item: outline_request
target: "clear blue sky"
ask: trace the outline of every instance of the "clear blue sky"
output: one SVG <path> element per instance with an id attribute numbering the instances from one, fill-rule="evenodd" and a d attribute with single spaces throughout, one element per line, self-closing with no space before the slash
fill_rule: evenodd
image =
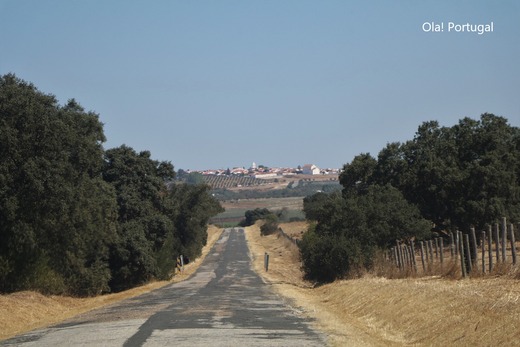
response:
<path id="1" fill-rule="evenodd" d="M 512 125 L 520 126 L 520 1 L 286 1 L 282 0 L 204 1 L 147 1 L 65 0 L 57 1 L 0 0 L 0 74 L 12 72 L 22 79 L 32 82 L 42 91 L 56 95 L 62 104 L 73 97 L 88 110 L 96 111 L 105 125 L 106 149 L 126 144 L 138 150 L 150 150 L 155 159 L 171 161 L 177 169 L 197 169 L 248 166 L 253 162 L 270 166 L 293 166 L 314 163 L 321 167 L 340 167 L 362 151 L 376 155 L 389 142 L 411 140 L 422 121 L 435 120 L 446 126 L 454 125 L 462 117 L 478 118 L 481 113 L 488 112 L 507 117 Z M 448 21 L 460 24 L 487 24 L 493 20 L 494 32 L 486 34 L 447 32 Z M 444 32 L 425 32 L 422 28 L 424 22 L 445 24 Z"/>

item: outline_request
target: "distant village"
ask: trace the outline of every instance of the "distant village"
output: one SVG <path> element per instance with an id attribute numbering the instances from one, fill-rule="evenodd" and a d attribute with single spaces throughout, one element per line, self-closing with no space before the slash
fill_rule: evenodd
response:
<path id="1" fill-rule="evenodd" d="M 186 173 L 197 172 L 201 173 L 202 175 L 221 176 L 247 176 L 258 179 L 271 179 L 283 176 L 306 175 L 338 175 L 341 171 L 340 169 L 330 168 L 323 169 L 313 164 L 307 164 L 293 168 L 283 167 L 285 168 L 275 167 L 267 167 L 263 165 L 257 165 L 254 161 L 248 169 L 241 167 L 235 167 L 231 169 L 218 169 L 214 170 L 212 169 L 200 171 L 192 170 L 187 170 Z"/>

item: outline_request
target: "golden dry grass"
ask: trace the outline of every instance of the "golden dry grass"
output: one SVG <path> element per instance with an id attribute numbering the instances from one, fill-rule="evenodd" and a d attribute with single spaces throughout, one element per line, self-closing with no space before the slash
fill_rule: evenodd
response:
<path id="1" fill-rule="evenodd" d="M 51 325 L 85 312 L 151 291 L 173 282 L 182 281 L 191 275 L 198 267 L 213 245 L 219 238 L 223 230 L 211 225 L 208 229 L 208 241 L 202 252 L 202 256 L 185 266 L 184 272 L 175 276 L 171 281 L 159 281 L 118 293 L 88 298 L 75 298 L 60 296 L 45 296 L 36 292 L 25 291 L 0 296 L 0 340 L 34 329 Z"/>
<path id="2" fill-rule="evenodd" d="M 275 235 L 261 237 L 258 224 L 245 230 L 254 261 L 254 268 L 281 294 L 290 298 L 310 316 L 316 318 L 316 326 L 329 337 L 329 344 L 337 346 L 351 345 L 360 346 L 400 346 L 404 345 L 425 346 L 473 346 L 520 345 L 520 281 L 509 278 L 476 278 L 464 280 L 454 280 L 431 277 L 404 279 L 389 279 L 367 275 L 363 278 L 341 281 L 315 288 L 306 288 L 309 284 L 301 279 L 300 264 L 291 245 Z M 268 252 L 272 258 L 268 274 L 263 269 L 263 253 Z"/>
<path id="3" fill-rule="evenodd" d="M 307 230 L 309 226 L 309 222 L 305 221 L 298 221 L 296 222 L 280 223 L 280 228 L 288 235 L 293 238 L 297 239 L 301 239 L 303 235 L 303 233 Z"/>

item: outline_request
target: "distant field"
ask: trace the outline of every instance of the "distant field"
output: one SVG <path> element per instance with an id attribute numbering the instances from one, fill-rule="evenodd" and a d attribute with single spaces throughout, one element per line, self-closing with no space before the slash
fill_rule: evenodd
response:
<path id="1" fill-rule="evenodd" d="M 284 208 L 288 208 L 287 218 L 304 218 L 303 209 L 303 198 L 299 197 L 291 197 L 289 198 L 252 199 L 244 199 L 220 202 L 226 211 L 212 218 L 210 222 L 220 225 L 227 226 L 235 226 L 243 219 L 246 211 L 258 208 L 266 208 L 272 211 L 279 211 Z"/>
<path id="2" fill-rule="evenodd" d="M 281 189 L 287 187 L 289 183 L 293 183 L 301 181 L 310 182 L 323 182 L 338 181 L 338 175 L 309 175 L 297 174 L 299 175 L 281 176 L 265 179 L 258 179 L 248 176 L 236 176 L 214 175 L 204 175 L 204 181 L 214 189 L 223 188 L 234 190 L 243 190 L 252 189 L 256 190 L 261 189 L 261 190 L 268 189 Z"/>

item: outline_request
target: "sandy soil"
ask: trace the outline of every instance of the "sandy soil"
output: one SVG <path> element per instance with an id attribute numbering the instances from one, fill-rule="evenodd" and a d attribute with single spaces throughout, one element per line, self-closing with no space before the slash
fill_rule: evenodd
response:
<path id="1" fill-rule="evenodd" d="M 520 281 L 506 278 L 481 278 L 462 280 L 453 280 L 430 277 L 407 279 L 389 279 L 367 275 L 360 279 L 341 281 L 315 288 L 309 283 L 302 280 L 297 250 L 293 244 L 276 235 L 261 237 L 258 225 L 246 229 L 246 234 L 254 262 L 254 269 L 282 295 L 291 299 L 307 315 L 316 319 L 316 327 L 328 335 L 330 344 L 334 346 L 354 345 L 359 346 L 401 346 L 405 345 L 424 346 L 473 346 L 520 345 Z M 270 263 L 268 273 L 263 268 L 264 252 L 270 253 Z"/>
<path id="2" fill-rule="evenodd" d="M 51 325 L 85 312 L 154 290 L 170 283 L 184 280 L 196 270 L 213 245 L 219 238 L 223 230 L 211 225 L 208 229 L 208 241 L 202 252 L 202 256 L 185 266 L 184 272 L 175 276 L 171 281 L 161 281 L 155 282 L 123 292 L 89 298 L 75 298 L 60 296 L 44 296 L 39 293 L 26 291 L 5 295 L 0 295 L 0 340 L 31 330 Z"/>

